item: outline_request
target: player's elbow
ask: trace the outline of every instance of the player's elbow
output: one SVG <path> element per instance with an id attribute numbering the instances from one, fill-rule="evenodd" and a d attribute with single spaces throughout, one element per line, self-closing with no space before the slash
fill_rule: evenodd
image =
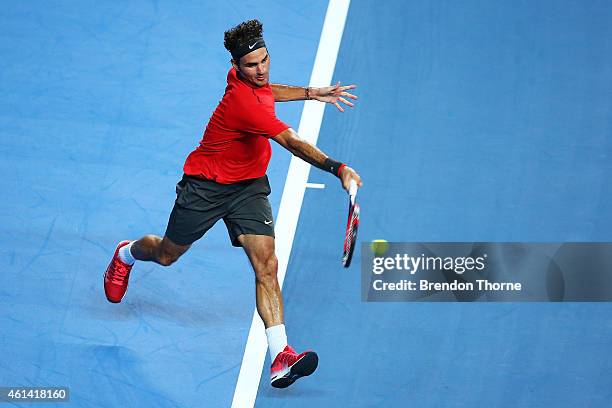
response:
<path id="1" fill-rule="evenodd" d="M 299 147 L 303 142 L 298 135 L 293 129 L 289 128 L 274 137 L 275 141 L 295 155 L 298 150 L 299 152 Z"/>

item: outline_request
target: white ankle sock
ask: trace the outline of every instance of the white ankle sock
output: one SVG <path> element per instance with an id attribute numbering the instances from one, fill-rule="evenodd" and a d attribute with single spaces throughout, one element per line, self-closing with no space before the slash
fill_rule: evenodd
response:
<path id="1" fill-rule="evenodd" d="M 273 362 L 275 358 L 288 344 L 285 329 L 285 324 L 270 327 L 265 330 L 268 342 L 271 362 Z"/>
<path id="2" fill-rule="evenodd" d="M 119 250 L 118 256 L 121 261 L 129 265 L 133 265 L 134 264 L 136 259 L 132 256 L 131 252 L 131 248 L 133 244 L 135 241 L 133 241 L 129 243 L 129 244 L 122 247 Z"/>

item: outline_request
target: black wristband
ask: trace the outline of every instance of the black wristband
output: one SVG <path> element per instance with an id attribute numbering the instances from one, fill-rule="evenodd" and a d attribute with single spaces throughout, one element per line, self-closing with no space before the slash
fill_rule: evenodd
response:
<path id="1" fill-rule="evenodd" d="M 321 169 L 331 173 L 338 177 L 340 176 L 339 173 L 340 169 L 345 166 L 343 163 L 336 161 L 328 157 L 328 159 L 327 157 L 322 165 L 318 165 L 317 167 Z"/>

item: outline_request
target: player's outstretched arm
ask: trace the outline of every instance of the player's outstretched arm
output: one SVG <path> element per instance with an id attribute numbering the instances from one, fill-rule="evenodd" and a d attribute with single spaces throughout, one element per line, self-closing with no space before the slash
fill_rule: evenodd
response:
<path id="1" fill-rule="evenodd" d="M 316 146 L 300 138 L 293 129 L 290 128 L 273 137 L 274 140 L 294 155 L 304 160 L 314 166 L 331 173 L 340 178 L 343 188 L 348 191 L 351 180 L 355 180 L 360 188 L 362 184 L 360 176 L 354 169 L 344 164 L 337 162 L 330 158 Z"/>
<path id="2" fill-rule="evenodd" d="M 333 104 L 339 111 L 344 112 L 344 109 L 341 103 L 352 108 L 355 105 L 347 99 L 355 100 L 359 98 L 348 91 L 356 88 L 356 85 L 341 86 L 339 81 L 336 85 L 325 87 L 300 87 L 277 84 L 270 84 L 274 97 L 276 102 L 282 102 L 300 100 L 316 100 L 327 103 Z"/>

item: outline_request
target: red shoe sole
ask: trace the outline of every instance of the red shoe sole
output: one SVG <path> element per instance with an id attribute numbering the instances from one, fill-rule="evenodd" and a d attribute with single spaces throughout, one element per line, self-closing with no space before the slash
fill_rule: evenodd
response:
<path id="1" fill-rule="evenodd" d="M 113 303 L 117 304 L 115 303 L 120 303 L 122 299 L 116 300 L 112 299 L 107 296 L 108 297 L 106 297 L 109 302 Z"/>
<path id="2" fill-rule="evenodd" d="M 290 368 L 290 372 L 284 376 L 276 379 L 271 382 L 272 387 L 279 388 L 285 388 L 291 385 L 298 379 L 302 377 L 311 375 L 316 369 L 318 365 L 318 355 L 314 352 L 308 352 Z"/>

